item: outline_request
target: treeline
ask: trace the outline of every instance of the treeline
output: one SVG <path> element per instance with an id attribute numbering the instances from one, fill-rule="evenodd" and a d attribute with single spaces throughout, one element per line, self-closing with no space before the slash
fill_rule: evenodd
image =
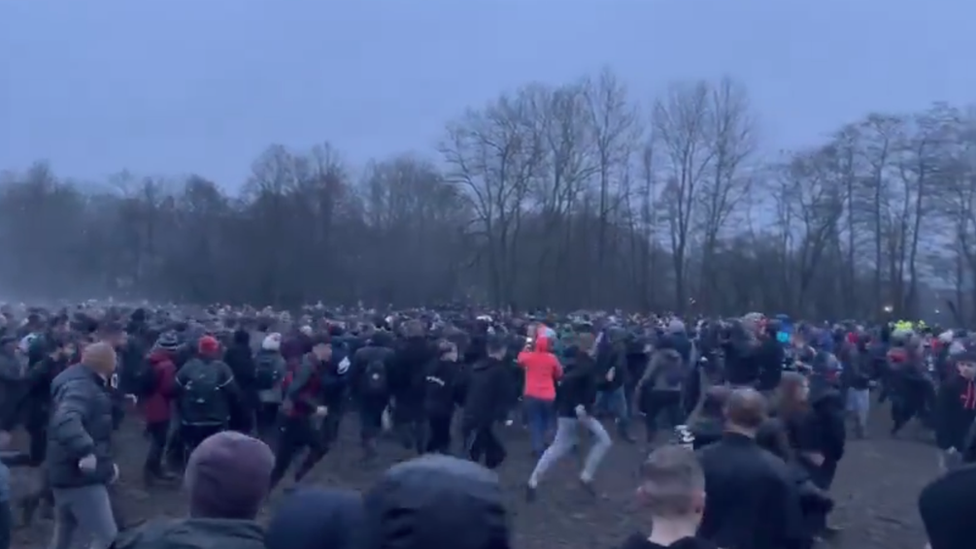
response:
<path id="1" fill-rule="evenodd" d="M 942 104 L 913 115 L 871 114 L 840 129 L 820 146 L 770 157 L 761 155 L 753 109 L 744 88 L 732 81 L 682 83 L 650 102 L 639 101 L 611 72 L 559 86 L 528 85 L 448 122 L 441 143 L 428 159 L 400 155 L 359 168 L 345 164 L 338 149 L 326 143 L 300 151 L 272 145 L 254 161 L 247 181 L 213 181 L 198 175 L 181 178 L 142 177 L 123 172 L 97 184 L 78 184 L 42 162 L 25 171 L 4 174 L 0 187 L 0 281 L 8 294 L 36 297 L 136 297 L 162 300 L 290 305 L 311 301 L 405 305 L 464 300 L 528 308 L 611 308 L 739 313 L 749 310 L 782 311 L 809 317 L 875 317 L 887 306 L 902 315 L 924 315 L 944 297 L 955 301 L 964 320 L 976 312 L 976 199 L 976 116 Z M 932 284 L 946 287 L 933 303 Z"/>

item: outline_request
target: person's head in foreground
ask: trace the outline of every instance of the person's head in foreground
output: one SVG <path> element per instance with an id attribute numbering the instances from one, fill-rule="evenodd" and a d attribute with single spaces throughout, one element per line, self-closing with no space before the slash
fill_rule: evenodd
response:
<path id="1" fill-rule="evenodd" d="M 668 546 L 684 538 L 693 538 L 700 523 L 705 505 L 705 485 L 704 474 L 695 454 L 692 450 L 678 445 L 667 445 L 653 451 L 644 463 L 641 472 L 641 483 L 638 489 L 638 495 L 642 504 L 648 511 L 653 522 L 652 532 L 648 539 L 653 544 Z"/>
<path id="2" fill-rule="evenodd" d="M 366 520 L 364 549 L 427 549 L 439 547 L 449 547 L 453 549 L 509 549 L 511 545 L 507 515 L 497 477 L 493 472 L 471 461 L 438 455 L 428 455 L 391 467 L 364 497 Z"/>
<path id="3" fill-rule="evenodd" d="M 924 488 L 919 495 L 918 506 L 931 549 L 971 549 L 974 545 L 972 537 L 972 502 L 976 495 L 976 465 L 967 465 L 951 471 L 933 481 Z"/>
<path id="4" fill-rule="evenodd" d="M 765 397 L 755 389 L 747 388 L 739 388 L 732 391 L 725 403 L 724 414 L 726 421 L 726 430 L 732 432 L 755 438 L 757 431 L 767 418 L 767 405 Z"/>
<path id="5" fill-rule="evenodd" d="M 271 450 L 264 442 L 234 431 L 225 431 L 208 437 L 189 455 L 184 480 L 185 488 L 189 494 L 191 518 L 254 520 L 269 490 L 271 473 L 274 463 L 274 456 Z"/>
<path id="6" fill-rule="evenodd" d="M 311 488 L 297 491 L 283 499 L 276 507 L 265 534 L 265 549 L 360 549 L 358 541 L 363 533 L 363 505 L 362 498 L 358 492 L 340 490 Z"/>

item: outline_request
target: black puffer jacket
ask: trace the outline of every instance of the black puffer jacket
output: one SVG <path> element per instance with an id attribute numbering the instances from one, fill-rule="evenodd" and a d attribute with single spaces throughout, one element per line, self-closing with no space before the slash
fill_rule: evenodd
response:
<path id="1" fill-rule="evenodd" d="M 510 545 L 510 531 L 497 476 L 483 467 L 470 461 L 446 456 L 428 455 L 391 467 L 366 495 L 364 499 L 367 527 L 363 530 L 366 536 L 364 549 L 378 549 L 382 547 L 394 547 L 398 549 L 428 549 L 434 547 L 450 547 L 454 549 L 508 549 Z"/>
<path id="2" fill-rule="evenodd" d="M 477 363 L 466 373 L 465 380 L 464 420 L 465 424 L 473 428 L 486 426 L 502 418 L 507 410 L 508 404 L 507 396 L 512 394 L 513 366 L 505 361 L 490 356 Z"/>
<path id="3" fill-rule="evenodd" d="M 114 464 L 111 439 L 113 430 L 113 406 L 110 388 L 102 377 L 85 365 L 78 364 L 68 368 L 55 377 L 51 387 L 53 412 L 49 426 L 47 442 L 47 472 L 50 484 L 55 488 L 67 488 L 109 483 L 114 475 Z M 82 472 L 77 463 L 88 454 L 94 454 L 98 461 L 94 471 Z"/>

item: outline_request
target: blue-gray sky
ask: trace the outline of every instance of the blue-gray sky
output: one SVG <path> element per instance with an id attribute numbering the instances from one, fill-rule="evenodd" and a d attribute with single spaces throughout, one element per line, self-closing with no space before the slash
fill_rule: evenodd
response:
<path id="1" fill-rule="evenodd" d="M 354 163 L 406 150 L 432 154 L 446 119 L 530 80 L 559 83 L 610 65 L 628 84 L 635 95 L 648 101 L 671 81 L 731 75 L 747 85 L 761 120 L 763 145 L 768 151 L 811 144 L 828 131 L 871 110 L 916 110 L 937 99 L 963 104 L 975 101 L 976 3 L 971 0 L 351 0 L 0 0 L 0 168 L 20 169 L 41 158 L 49 159 L 60 174 L 97 179 L 126 168 L 140 174 L 200 173 L 232 188 L 245 178 L 254 157 L 272 141 L 299 148 L 329 139 Z"/>

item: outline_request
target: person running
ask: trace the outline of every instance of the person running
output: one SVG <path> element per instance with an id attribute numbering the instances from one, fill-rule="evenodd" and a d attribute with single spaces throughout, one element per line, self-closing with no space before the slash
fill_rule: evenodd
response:
<path id="1" fill-rule="evenodd" d="M 120 472 L 112 456 L 113 410 L 110 382 L 118 359 L 110 343 L 100 342 L 89 345 L 83 352 L 81 363 L 67 368 L 56 377 L 52 385 L 53 411 L 48 432 L 47 471 L 55 502 L 55 525 L 50 545 L 51 549 L 67 549 L 78 540 L 79 528 L 84 528 L 92 539 L 90 546 L 94 549 L 107 549 L 119 532 L 112 509 L 107 485 L 116 481 Z"/>
<path id="2" fill-rule="evenodd" d="M 551 351 L 551 339 L 541 334 L 532 342 L 532 350 L 525 350 L 519 353 L 517 360 L 518 364 L 525 372 L 525 379 L 523 395 L 523 401 L 530 431 L 532 449 L 534 456 L 539 457 L 545 449 L 546 435 L 554 422 L 554 403 L 556 395 L 556 385 L 563 372 L 559 361 Z"/>
<path id="3" fill-rule="evenodd" d="M 594 494 L 593 479 L 597 469 L 612 444 L 610 437 L 598 420 L 590 414 L 596 398 L 598 378 L 596 363 L 593 357 L 596 346 L 593 334 L 583 334 L 575 347 L 570 351 L 571 359 L 567 361 L 567 368 L 558 389 L 556 398 L 557 428 L 554 441 L 539 459 L 527 483 L 526 490 L 526 499 L 534 502 L 538 485 L 545 473 L 557 462 L 576 448 L 579 443 L 579 426 L 582 425 L 590 431 L 595 441 L 585 460 L 583 470 L 579 478 L 581 484 L 589 493 Z"/>

